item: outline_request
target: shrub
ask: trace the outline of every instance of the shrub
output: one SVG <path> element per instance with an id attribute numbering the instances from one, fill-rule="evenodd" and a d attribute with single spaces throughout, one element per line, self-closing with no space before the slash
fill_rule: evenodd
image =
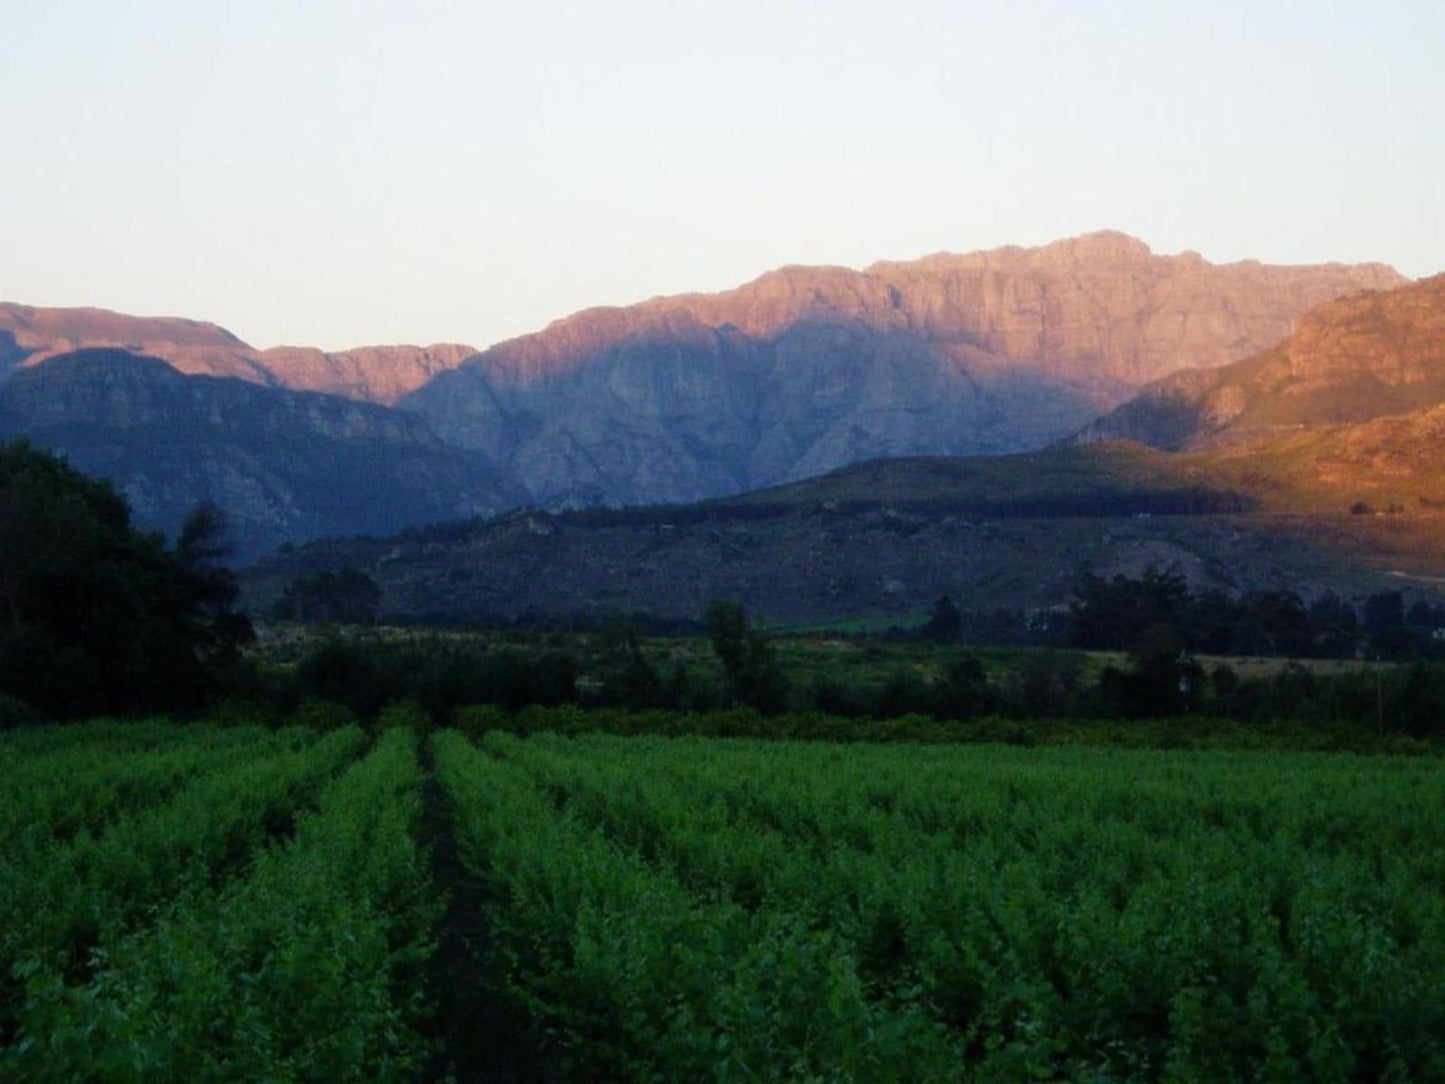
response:
<path id="1" fill-rule="evenodd" d="M 359 723 L 356 715 L 346 705 L 311 697 L 304 700 L 286 721 L 288 726 L 300 726 L 323 732 L 341 729 Z"/>

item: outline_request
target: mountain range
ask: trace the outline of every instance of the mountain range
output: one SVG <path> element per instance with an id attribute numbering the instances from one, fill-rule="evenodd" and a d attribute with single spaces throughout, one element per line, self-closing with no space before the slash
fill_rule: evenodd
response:
<path id="1" fill-rule="evenodd" d="M 553 514 L 535 510 L 372 541 L 316 543 L 250 570 L 249 595 L 261 605 L 294 577 L 351 565 L 373 573 L 391 613 L 451 617 L 639 611 L 661 618 L 695 617 L 712 597 L 733 597 L 777 621 L 812 623 L 865 617 L 912 620 L 945 593 L 971 608 L 1057 608 L 1067 603 L 1081 564 L 1103 574 L 1139 574 L 1149 566 L 1179 568 L 1196 589 L 1288 589 L 1309 597 L 1329 589 L 1351 599 L 1388 589 L 1438 599 L 1445 584 L 1445 275 L 1388 289 L 1365 291 L 1321 304 L 1302 317 L 1286 339 L 1235 363 L 1169 375 L 1071 438 L 1042 451 L 998 456 L 879 459 L 736 497 L 687 505 Z"/>
<path id="2" fill-rule="evenodd" d="M 1295 319 L 1316 304 L 1354 291 L 1399 285 L 1403 277 L 1382 265 L 1271 267 L 1252 262 L 1215 267 L 1193 253 L 1159 257 L 1134 238 L 1107 231 L 1032 249 L 1013 248 L 876 265 L 866 269 L 785 267 L 728 293 L 662 298 L 626 308 L 587 310 L 531 335 L 500 344 L 433 378 L 398 404 L 423 415 L 448 442 L 483 451 L 546 506 L 697 500 L 805 478 L 850 463 L 887 456 L 996 454 L 1035 449 L 1076 431 L 1150 381 L 1189 366 L 1214 367 L 1249 355 L 1286 337 Z"/>
<path id="3" fill-rule="evenodd" d="M 92 309 L 42 309 L 0 304 L 0 437 L 23 434 L 116 481 L 146 524 L 172 530 L 196 500 L 211 499 L 231 511 L 246 556 L 325 534 L 384 533 L 448 517 L 489 514 L 529 504 L 550 508 L 680 502 L 744 493 L 883 456 L 1013 454 L 1065 439 L 1154 382 L 1191 367 L 1214 370 L 1282 341 L 1310 308 L 1344 295 L 1399 286 L 1407 281 L 1383 264 L 1274 267 L 1250 261 L 1216 267 L 1193 253 L 1165 257 L 1125 234 L 1102 232 L 1048 245 L 875 264 L 865 270 L 788 266 L 727 293 L 660 298 L 623 308 L 587 310 L 481 352 L 459 345 L 369 347 L 336 353 L 285 347 L 259 351 L 217 325 L 189 320 L 138 318 Z"/>

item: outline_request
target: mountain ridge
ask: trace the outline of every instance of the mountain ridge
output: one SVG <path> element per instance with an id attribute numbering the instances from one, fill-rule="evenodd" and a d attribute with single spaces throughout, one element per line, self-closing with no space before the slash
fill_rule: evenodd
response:
<path id="1" fill-rule="evenodd" d="M 184 374 L 159 359 L 99 348 L 60 356 L 0 383 L 0 440 L 21 437 L 66 456 L 78 469 L 107 478 L 129 499 L 139 524 L 173 533 L 195 503 L 206 500 L 221 506 L 231 519 L 240 556 L 253 557 L 285 543 L 326 534 L 386 533 L 403 525 L 499 511 L 526 501 L 528 496 L 498 476 L 482 456 L 445 446 L 418 418 L 386 407 L 317 393 L 274 388 L 239 379 Z"/>
<path id="2" fill-rule="evenodd" d="M 1445 529 L 1445 513 L 1389 517 L 1252 512 L 1235 500 L 1197 466 L 1137 445 L 1097 445 L 982 459 L 923 457 L 858 464 L 805 483 L 692 505 L 551 513 L 527 508 L 484 520 L 440 524 L 384 538 L 320 540 L 257 563 L 241 573 L 247 604 L 263 613 L 294 578 L 353 567 L 379 583 L 383 616 L 411 620 L 604 619 L 632 611 L 665 621 L 698 620 L 712 598 L 736 599 L 761 619 L 786 624 L 872 619 L 918 622 L 944 593 L 966 610 L 1060 610 L 1069 603 L 1081 567 L 1102 575 L 1140 575 L 1149 567 L 1178 569 L 1194 589 L 1231 592 L 1284 588 L 1310 598 L 1328 589 L 1349 598 L 1403 587 L 1434 596 L 1445 568 L 1438 542 Z"/>
<path id="3" fill-rule="evenodd" d="M 1217 268 L 1195 253 L 1159 255 L 1128 235 L 1106 231 L 1045 245 L 875 263 L 864 269 L 786 265 L 728 291 L 659 297 L 636 305 L 585 310 L 477 354 L 464 344 L 364 348 L 330 353 L 295 346 L 256 351 L 226 329 L 200 320 L 131 317 L 96 309 L 47 310 L 0 304 L 0 392 L 10 389 L 10 431 L 40 428 L 44 410 L 64 401 L 80 409 L 65 434 L 72 447 L 95 447 L 82 422 L 106 416 L 97 394 L 111 394 L 121 415 L 135 407 L 124 381 L 105 382 L 93 371 L 68 394 L 56 351 L 90 340 L 161 360 L 190 378 L 239 378 L 254 391 L 209 394 L 207 428 L 197 429 L 203 398 L 190 384 L 166 394 L 211 473 L 157 472 L 165 425 L 105 426 L 110 453 L 86 453 L 115 478 L 165 477 L 162 520 L 182 498 L 178 480 L 190 478 L 191 502 L 215 491 L 229 469 L 215 458 L 227 434 L 223 413 L 240 405 L 270 420 L 293 419 L 296 438 L 316 450 L 324 477 L 340 477 L 336 425 L 348 402 L 397 409 L 413 428 L 388 415 L 386 444 L 427 461 L 420 472 L 431 501 L 378 500 L 398 513 L 390 522 L 353 513 L 313 517 L 296 507 L 282 515 L 257 492 L 312 493 L 291 463 L 286 487 L 235 486 L 242 520 L 259 525 L 250 538 L 276 544 L 362 528 L 383 533 L 414 524 L 425 509 L 444 516 L 509 502 L 557 508 L 691 502 L 799 481 L 852 463 L 897 456 L 1005 454 L 1037 449 L 1085 426 L 1158 372 L 1201 359 L 1220 365 L 1281 339 L 1314 301 L 1405 280 L 1382 264 L 1271 267 L 1250 260 Z M 384 472 L 364 440 L 354 440 L 352 476 Z M 306 391 L 344 397 L 323 408 L 292 410 L 288 397 Z M 237 454 L 251 477 L 267 472 L 249 450 Z M 443 476 L 458 500 L 441 501 L 435 480 Z M 278 429 L 246 440 L 286 444 Z M 49 401 L 21 393 L 48 387 Z"/>
<path id="4" fill-rule="evenodd" d="M 847 466 L 810 479 L 696 504 L 554 514 L 532 511 L 377 540 L 320 542 L 248 572 L 248 591 L 263 602 L 293 575 L 352 564 L 375 575 L 390 613 L 451 617 L 591 614 L 633 609 L 664 619 L 696 618 L 711 596 L 733 597 L 774 621 L 812 622 L 864 617 L 909 620 L 946 592 L 965 608 L 1037 609 L 1066 605 L 1080 562 L 1105 575 L 1175 566 L 1197 590 L 1292 590 L 1309 597 L 1329 589 L 1349 598 L 1399 588 L 1434 597 L 1445 582 L 1445 275 L 1386 291 L 1360 293 L 1325 303 L 1301 319 L 1292 338 L 1221 370 L 1184 372 L 1164 385 L 1237 387 L 1246 376 L 1285 403 L 1240 401 L 1227 423 L 1249 422 L 1230 440 L 1213 433 L 1178 452 L 1120 440 L 1082 440 L 1011 456 L 894 458 Z M 1312 381 L 1342 392 L 1349 416 L 1337 421 L 1330 401 L 1281 393 Z M 1402 392 L 1406 400 L 1362 396 L 1359 381 Z M 1390 414 L 1402 402 L 1424 406 Z"/>
<path id="5" fill-rule="evenodd" d="M 481 352 L 399 400 L 398 405 L 425 415 L 445 440 L 484 451 L 548 506 L 696 500 L 802 478 L 845 464 L 886 455 L 1004 453 L 1042 446 L 1081 427 L 1159 374 L 1201 359 L 1220 365 L 1280 340 L 1312 304 L 1366 287 L 1406 281 L 1383 264 L 1274 268 L 1250 261 L 1218 268 L 1196 255 L 1158 256 L 1138 240 L 1108 231 L 1049 245 L 872 265 L 868 270 L 784 266 L 730 291 L 654 298 L 634 305 L 588 309 Z"/>
<path id="6" fill-rule="evenodd" d="M 253 383 L 296 391 L 314 391 L 388 405 L 445 368 L 457 365 L 477 351 L 469 345 L 453 344 L 365 346 L 329 352 L 310 347 L 280 346 L 259 350 L 215 323 L 176 317 L 139 317 L 95 307 L 43 308 L 0 301 L 0 380 L 10 371 L 39 365 L 55 357 L 85 349 L 120 349 L 142 356 L 157 357 L 184 374 L 239 378 Z"/>

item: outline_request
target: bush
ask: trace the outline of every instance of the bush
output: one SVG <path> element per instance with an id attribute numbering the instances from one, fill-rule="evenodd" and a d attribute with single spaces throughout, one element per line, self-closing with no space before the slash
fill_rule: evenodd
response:
<path id="1" fill-rule="evenodd" d="M 40 721 L 35 711 L 22 701 L 6 694 L 0 692 L 0 731 L 17 727 L 35 725 Z"/>
<path id="2" fill-rule="evenodd" d="M 446 722 L 460 705 L 492 702 L 514 711 L 532 704 L 556 705 L 575 701 L 579 662 L 572 652 L 550 649 L 530 654 L 514 650 L 492 651 L 480 647 L 432 641 L 401 647 L 382 644 L 363 644 L 332 638 L 301 660 L 291 681 L 296 699 L 314 697 L 346 704 L 357 716 L 373 720 L 390 701 L 411 701 L 438 723 Z"/>
<path id="3" fill-rule="evenodd" d="M 375 727 L 376 734 L 380 734 L 392 729 L 408 729 L 415 733 L 418 739 L 423 739 L 432 731 L 432 718 L 423 707 L 414 701 L 402 700 L 389 703 L 383 707 L 378 716 Z"/>
<path id="4" fill-rule="evenodd" d="M 297 709 L 287 719 L 287 726 L 299 726 L 322 732 L 337 730 L 359 724 L 356 715 L 345 705 L 312 697 L 305 699 Z"/>
<path id="5" fill-rule="evenodd" d="M 490 730 L 506 730 L 511 728 L 511 715 L 496 704 L 482 704 L 457 708 L 452 717 L 452 726 L 474 741 Z"/>

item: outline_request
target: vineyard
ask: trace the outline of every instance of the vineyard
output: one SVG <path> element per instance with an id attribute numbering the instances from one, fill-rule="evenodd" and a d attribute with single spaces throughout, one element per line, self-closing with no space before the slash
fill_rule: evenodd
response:
<path id="1" fill-rule="evenodd" d="M 0 737 L 0 1074 L 6 1080 L 1045 1080 L 1445 1080 L 1445 783 L 1436 757 L 822 742 L 471 730 L 224 727 L 154 721 L 28 729 Z"/>

